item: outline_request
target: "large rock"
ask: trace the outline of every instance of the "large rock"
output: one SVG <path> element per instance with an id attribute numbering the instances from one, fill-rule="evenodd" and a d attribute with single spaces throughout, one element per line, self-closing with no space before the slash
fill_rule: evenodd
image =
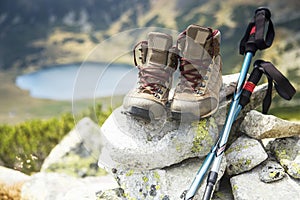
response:
<path id="1" fill-rule="evenodd" d="M 95 200 L 97 192 L 101 190 L 105 190 L 117 187 L 118 186 L 111 176 L 96 177 L 76 178 L 65 174 L 53 173 L 46 173 L 42 172 L 34 175 L 23 185 L 22 190 L 22 200 L 60 200 L 62 199 L 67 200 L 82 199 L 91 200 Z"/>
<path id="2" fill-rule="evenodd" d="M 292 122 L 278 118 L 272 115 L 265 115 L 257 111 L 253 110 L 252 109 L 245 117 L 245 118 L 240 127 L 241 131 L 245 133 L 249 136 L 257 139 L 272 138 L 279 138 L 295 136 L 300 134 L 300 123 L 294 122 Z"/>
<path id="3" fill-rule="evenodd" d="M 294 137 L 277 139 L 271 142 L 270 142 L 268 147 L 273 155 L 275 155 L 276 158 L 280 163 L 286 170 L 288 174 L 294 178 L 300 179 L 300 140 L 299 136 Z"/>
<path id="4" fill-rule="evenodd" d="M 143 120 L 138 120 L 123 113 L 122 106 L 114 111 L 110 117 L 106 120 L 101 129 L 106 140 L 106 144 L 100 156 L 99 163 L 112 168 L 148 169 L 163 168 L 180 162 L 188 158 L 205 156 L 210 150 L 211 146 L 215 144 L 219 132 L 216 124 L 214 118 L 209 118 L 199 121 L 191 123 L 180 123 L 177 121 L 165 121 L 147 122 Z"/>
<path id="5" fill-rule="evenodd" d="M 227 173 L 230 175 L 240 174 L 240 173 L 251 170 L 252 169 L 264 161 L 268 158 L 268 156 L 264 149 L 260 143 L 260 142 L 254 139 L 249 138 L 245 136 L 241 136 L 243 137 L 239 137 L 236 141 L 232 143 L 225 153 L 226 157 L 227 161 L 228 159 L 227 166 Z"/>
<path id="6" fill-rule="evenodd" d="M 300 199 L 300 185 L 289 177 L 287 176 L 281 180 L 271 183 L 266 183 L 262 182 L 259 178 L 259 174 L 261 171 L 261 167 L 258 167 L 248 172 L 232 177 L 230 180 L 234 197 L 235 200 L 266 200 L 273 199 L 271 200 L 294 199 Z"/>
<path id="7" fill-rule="evenodd" d="M 21 183 L 28 181 L 30 177 L 27 175 L 19 171 L 7 168 L 0 166 L 0 183 L 4 185 L 11 186 L 16 184 Z"/>
<path id="8" fill-rule="evenodd" d="M 74 129 L 70 133 L 65 136 L 59 144 L 55 146 L 45 160 L 41 168 L 41 171 L 46 172 L 60 172 L 79 177 L 98 175 L 106 174 L 104 170 L 98 169 L 97 160 L 102 147 L 102 143 L 101 132 L 100 127 L 96 124 L 89 118 L 84 118 L 79 121 Z"/>
<path id="9" fill-rule="evenodd" d="M 180 199 L 180 197 L 184 191 L 189 188 L 199 168 L 204 159 L 194 158 L 185 161 L 179 164 L 161 169 L 146 170 L 140 171 L 135 170 L 131 169 L 127 170 L 115 170 L 115 176 L 124 192 L 125 199 L 141 199 L 145 200 L 160 199 L 167 200 Z M 206 176 L 201 185 L 195 198 L 196 199 L 201 199 L 205 189 L 206 181 Z M 218 180 L 220 180 L 224 173 L 226 165 L 225 156 L 222 162 L 218 177 Z"/>

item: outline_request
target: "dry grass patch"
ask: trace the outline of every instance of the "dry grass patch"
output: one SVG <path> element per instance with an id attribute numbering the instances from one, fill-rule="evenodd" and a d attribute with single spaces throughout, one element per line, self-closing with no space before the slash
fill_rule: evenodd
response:
<path id="1" fill-rule="evenodd" d="M 22 185 L 25 183 L 21 182 L 23 183 L 17 183 L 13 185 L 8 185 L 1 183 L 0 184 L 0 199 L 3 200 L 20 200 L 21 198 L 21 191 Z"/>

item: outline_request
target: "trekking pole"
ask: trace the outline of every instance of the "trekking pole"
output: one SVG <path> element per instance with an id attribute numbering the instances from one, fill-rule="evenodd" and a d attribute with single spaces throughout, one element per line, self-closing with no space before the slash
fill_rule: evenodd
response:
<path id="1" fill-rule="evenodd" d="M 240 54 L 245 55 L 245 56 L 241 71 L 238 79 L 237 84 L 223 130 L 222 131 L 216 144 L 212 148 L 210 152 L 207 156 L 199 170 L 189 189 L 183 193 L 181 197 L 185 200 L 192 200 L 200 186 L 206 173 L 211 165 L 211 169 L 208 175 L 206 188 L 203 196 L 203 200 L 209 200 L 213 192 L 215 183 L 217 182 L 218 173 L 226 146 L 230 131 L 233 123 L 242 107 L 239 104 L 240 98 L 252 58 L 255 54 L 257 50 L 262 50 L 270 47 L 273 41 L 274 37 L 274 30 L 272 22 L 270 18 L 272 13 L 266 8 L 257 8 L 253 21 L 250 22 L 248 26 L 245 34 L 241 41 L 240 46 Z M 267 32 L 265 29 L 267 24 Z"/>

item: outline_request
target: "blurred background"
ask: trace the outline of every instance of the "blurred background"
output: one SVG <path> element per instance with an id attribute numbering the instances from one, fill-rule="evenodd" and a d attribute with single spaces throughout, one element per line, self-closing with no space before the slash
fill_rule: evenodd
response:
<path id="1" fill-rule="evenodd" d="M 73 79 L 67 80 L 76 76 L 76 71 L 69 68 L 65 65 L 77 66 L 84 62 L 105 62 L 110 61 L 112 52 L 118 49 L 119 45 L 114 45 L 107 50 L 109 43 L 104 51 L 93 57 L 88 54 L 100 43 L 121 32 L 140 27 L 160 27 L 182 32 L 188 25 L 193 23 L 219 29 L 222 34 L 221 52 L 223 60 L 223 74 L 238 72 L 243 58 L 238 53 L 239 42 L 244 33 L 245 29 L 255 10 L 259 6 L 267 6 L 271 9 L 276 31 L 276 36 L 273 47 L 257 56 L 272 62 L 292 81 L 294 85 L 298 85 L 299 75 L 300 52 L 299 48 L 300 42 L 300 14 L 298 10 L 300 4 L 298 0 L 252 1 L 228 0 L 224 1 L 186 0 L 167 1 L 163 0 L 158 1 L 118 0 L 103 0 L 99 1 L 93 0 L 82 1 L 78 0 L 17 0 L 13 1 L 1 0 L 0 7 L 0 122 L 13 123 L 37 117 L 46 118 L 71 110 L 69 98 L 64 96 L 67 91 L 72 92 L 68 87 L 64 90 L 64 84 L 73 84 Z M 55 68 L 56 72 L 50 71 L 44 72 L 39 79 L 32 83 L 22 83 L 22 78 L 18 79 L 20 75 L 38 71 L 50 67 Z M 123 41 L 130 51 L 134 44 L 138 42 L 137 36 L 128 34 Z M 129 53 L 118 63 L 132 65 L 132 57 Z M 41 87 L 42 92 L 50 95 L 29 93 L 28 89 L 34 90 L 35 87 Z M 297 102 L 296 97 L 291 104 L 287 102 L 285 106 L 296 106 Z M 54 97 L 50 96 L 51 86 L 54 91 Z M 145 35 L 141 35 L 140 39 L 145 39 Z"/>
<path id="2" fill-rule="evenodd" d="M 42 130 L 47 129 L 52 138 L 43 140 L 53 142 L 46 151 L 36 157 L 42 160 L 50 149 L 75 125 L 72 116 L 72 98 L 74 83 L 79 67 L 84 63 L 89 66 L 90 73 L 99 68 L 114 67 L 106 76 L 123 77 L 124 74 L 132 73 L 132 55 L 129 53 L 115 60 L 111 66 L 107 65 L 121 46 L 129 51 L 141 39 L 145 39 L 145 35 L 137 35 L 126 31 L 138 28 L 151 27 L 157 27 L 180 32 L 192 23 L 220 30 L 222 34 L 221 53 L 223 60 L 223 75 L 238 72 L 244 57 L 238 54 L 239 43 L 249 22 L 258 6 L 266 6 L 270 8 L 276 33 L 275 40 L 272 47 L 265 51 L 257 53 L 256 58 L 261 58 L 272 62 L 286 76 L 299 91 L 300 66 L 300 1 L 296 0 L 263 0 L 253 1 L 231 0 L 176 0 L 172 1 L 162 0 L 84 0 L 0 0 L 0 108 L 1 138 L 3 143 L 6 134 L 5 144 L 8 148 L 16 136 L 16 129 L 28 130 L 30 136 L 35 130 L 38 135 Z M 75 99 L 78 110 L 77 116 L 96 116 L 97 121 L 100 125 L 114 108 L 109 108 L 111 103 L 111 93 L 104 93 L 97 96 L 97 106 L 90 108 L 90 98 L 86 96 Z M 298 92 L 291 102 L 282 101 L 275 97 L 270 113 L 289 120 L 300 120 L 300 96 Z M 33 154 L 22 154 L 26 148 L 20 148 L 21 139 L 15 148 L 17 153 L 8 158 L 0 157 L 1 163 L 13 162 L 22 155 L 27 158 L 34 159 Z M 111 38 L 123 32 L 121 39 L 117 44 Z M 109 89 L 111 85 L 109 79 L 100 86 Z M 5 155 L 8 151 L 2 143 L 1 155 Z M 120 103 L 123 95 L 121 91 L 117 95 Z M 45 127 L 61 127 L 51 131 Z M 57 137 L 53 137 L 53 132 L 58 133 Z M 34 151 L 32 145 L 27 150 Z M 49 123 L 44 126 L 41 130 L 42 123 Z M 15 135 L 8 137 L 10 132 Z"/>

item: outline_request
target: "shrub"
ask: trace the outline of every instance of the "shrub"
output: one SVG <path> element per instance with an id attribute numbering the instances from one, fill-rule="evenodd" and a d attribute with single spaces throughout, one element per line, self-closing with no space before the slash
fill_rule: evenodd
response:
<path id="1" fill-rule="evenodd" d="M 37 119 L 26 121 L 16 125 L 0 125 L 0 160 L 2 160 L 6 167 L 13 168 L 21 171 L 28 174 L 38 171 L 47 155 L 49 154 L 52 149 L 62 138 L 65 135 L 74 127 L 74 123 L 73 116 L 69 113 L 63 115 L 59 118 L 54 118 L 46 120 Z"/>

